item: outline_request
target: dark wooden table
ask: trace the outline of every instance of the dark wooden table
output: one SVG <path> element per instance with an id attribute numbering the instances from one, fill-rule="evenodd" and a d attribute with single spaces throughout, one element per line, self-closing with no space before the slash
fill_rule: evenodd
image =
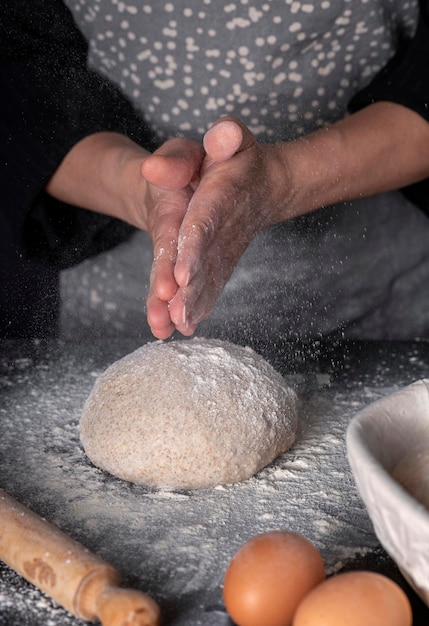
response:
<path id="1" fill-rule="evenodd" d="M 0 486 L 118 568 L 125 584 L 146 591 L 160 603 L 166 626 L 225 626 L 230 623 L 222 604 L 222 579 L 230 558 L 244 541 L 257 533 L 276 528 L 285 528 L 304 534 L 320 548 L 329 575 L 347 569 L 371 569 L 388 575 L 402 585 L 412 600 L 415 626 L 429 624 L 429 611 L 406 585 L 393 562 L 380 546 L 356 489 L 347 459 L 344 433 L 352 417 L 365 405 L 429 374 L 429 343 L 352 343 L 337 341 L 290 342 L 277 337 L 272 341 L 258 341 L 254 346 L 295 386 L 303 401 L 300 435 L 292 450 L 245 483 L 198 491 L 159 491 L 124 482 L 93 467 L 80 447 L 78 425 L 81 409 L 97 375 L 118 358 L 138 347 L 135 338 L 82 343 L 64 342 L 2 342 L 0 350 Z M 78 626 L 79 622 L 5 566 L 0 564 L 0 626 Z M 229 337 L 239 343 L 240 337 Z"/>

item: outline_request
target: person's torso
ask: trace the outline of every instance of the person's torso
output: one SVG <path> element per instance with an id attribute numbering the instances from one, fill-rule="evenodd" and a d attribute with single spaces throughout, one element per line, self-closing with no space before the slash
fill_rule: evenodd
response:
<path id="1" fill-rule="evenodd" d="M 65 0 L 81 30 L 90 42 L 89 64 L 115 81 L 144 114 L 161 139 L 180 134 L 199 138 L 213 121 L 224 115 L 234 115 L 242 119 L 263 142 L 289 139 L 322 126 L 345 115 L 349 99 L 376 74 L 392 55 L 399 41 L 413 33 L 418 17 L 418 1 L 384 0 L 263 0 L 259 2 L 240 0 L 223 3 L 216 0 L 188 0 L 180 2 Z"/>

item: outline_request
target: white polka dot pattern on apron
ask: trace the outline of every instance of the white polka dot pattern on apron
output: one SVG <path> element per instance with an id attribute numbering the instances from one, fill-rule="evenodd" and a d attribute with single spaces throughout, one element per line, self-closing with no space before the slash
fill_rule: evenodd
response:
<path id="1" fill-rule="evenodd" d="M 223 115 L 239 116 L 263 142 L 289 139 L 332 122 L 346 114 L 348 102 L 355 92 L 366 84 L 390 58 L 400 37 L 412 33 L 417 22 L 418 0 L 315 0 L 311 2 L 292 0 L 238 0 L 223 3 L 216 0 L 183 0 L 179 2 L 103 0 L 66 0 L 78 24 L 90 43 L 90 65 L 115 81 L 144 114 L 161 139 L 179 134 L 199 138 L 213 121 Z"/>

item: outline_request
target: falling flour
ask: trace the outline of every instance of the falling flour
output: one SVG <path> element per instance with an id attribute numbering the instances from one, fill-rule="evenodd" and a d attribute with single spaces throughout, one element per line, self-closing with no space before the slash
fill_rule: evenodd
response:
<path id="1" fill-rule="evenodd" d="M 251 349 L 215 339 L 196 338 L 189 341 L 151 342 L 112 364 L 97 380 L 84 407 L 80 423 L 81 441 L 86 453 L 95 465 L 127 481 L 158 487 L 193 489 L 238 482 L 252 476 L 291 446 L 295 439 L 298 417 L 298 403 L 296 394 L 285 382 L 282 376 L 264 359 Z"/>

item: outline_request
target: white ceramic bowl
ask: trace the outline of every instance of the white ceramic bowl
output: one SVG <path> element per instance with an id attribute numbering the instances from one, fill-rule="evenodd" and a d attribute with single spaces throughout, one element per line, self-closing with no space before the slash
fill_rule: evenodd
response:
<path id="1" fill-rule="evenodd" d="M 411 495 L 392 477 L 391 473 L 395 466 L 411 449 L 421 446 L 425 441 L 429 444 L 429 378 L 417 382 L 368 406 L 353 418 L 347 430 L 347 447 L 349 460 L 359 492 L 365 504 L 373 524 L 376 535 L 386 551 L 396 563 L 404 576 L 429 607 L 429 511 Z"/>

